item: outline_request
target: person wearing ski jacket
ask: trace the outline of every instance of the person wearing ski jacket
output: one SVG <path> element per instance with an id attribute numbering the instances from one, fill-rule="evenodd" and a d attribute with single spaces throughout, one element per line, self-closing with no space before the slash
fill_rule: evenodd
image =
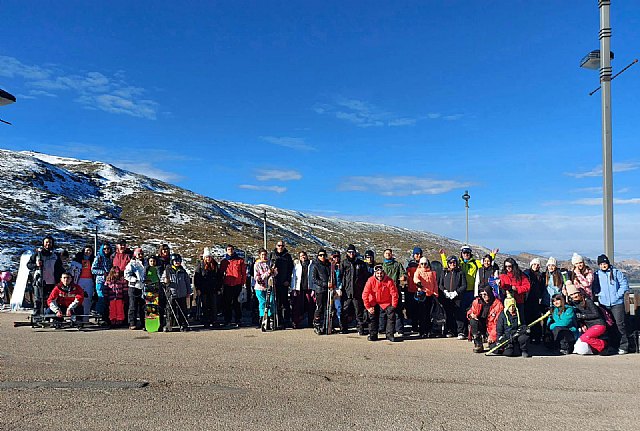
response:
<path id="1" fill-rule="evenodd" d="M 466 291 L 473 292 L 475 285 L 477 272 L 483 267 L 483 261 L 474 258 L 472 249 L 467 244 L 461 247 L 460 257 L 458 261 L 458 266 L 461 272 L 465 274 L 466 278 Z M 444 249 L 440 249 L 440 256 L 444 268 L 447 268 L 448 264 L 448 260 Z M 494 260 L 500 249 L 493 249 L 490 254 L 492 260 Z M 469 301 L 469 305 L 473 299 L 473 294 Z"/>
<path id="2" fill-rule="evenodd" d="M 131 259 L 133 254 L 131 250 L 126 246 L 126 240 L 123 238 L 116 243 L 116 249 L 114 254 L 112 258 L 114 266 L 118 266 L 122 271 L 125 271 L 127 265 Z"/>
<path id="3" fill-rule="evenodd" d="M 315 302 L 309 287 L 310 269 L 310 262 L 306 251 L 301 251 L 298 256 L 299 258 L 294 261 L 294 269 L 292 273 L 291 286 L 292 323 L 294 329 L 301 327 L 302 321 L 305 314 L 307 317 L 307 322 L 311 323 L 313 318 L 312 316 L 315 309 Z"/>
<path id="4" fill-rule="evenodd" d="M 89 246 L 85 246 L 84 249 L 76 254 L 71 265 L 78 268 L 76 279 L 76 274 L 74 274 L 74 282 L 81 286 L 85 293 L 85 299 L 83 302 L 83 314 L 88 315 L 90 314 L 95 284 L 94 277 L 91 270 L 94 259 L 93 247 Z"/>
<path id="5" fill-rule="evenodd" d="M 353 244 L 349 244 L 346 252 L 346 256 L 340 264 L 340 270 L 342 285 L 342 299 L 341 316 L 340 320 L 343 332 L 347 331 L 346 325 L 348 312 L 353 309 L 355 314 L 358 333 L 362 336 L 365 335 L 364 322 L 364 306 L 362 298 L 362 294 L 366 283 L 369 278 L 369 273 L 366 263 L 357 257 L 357 252 L 356 248 Z"/>
<path id="6" fill-rule="evenodd" d="M 521 356 L 527 358 L 531 357 L 528 352 L 529 342 L 529 337 L 526 331 L 526 326 L 522 320 L 514 298 L 509 297 L 504 300 L 504 310 L 499 316 L 496 327 L 496 332 L 499 342 L 506 339 L 511 339 L 506 345 L 503 354 L 505 356 Z"/>
<path id="7" fill-rule="evenodd" d="M 81 287 L 73 282 L 73 278 L 71 274 L 67 272 L 63 272 L 61 276 L 61 281 L 55 285 L 47 300 L 47 305 L 50 311 L 56 315 L 56 317 L 61 318 L 66 315 L 68 317 L 77 314 L 76 310 L 81 307 L 84 299 L 84 292 Z"/>
<path id="8" fill-rule="evenodd" d="M 619 354 L 626 354 L 628 351 L 628 338 L 625 323 L 626 312 L 625 311 L 624 299 L 625 293 L 629 291 L 629 283 L 624 273 L 618 269 L 611 266 L 609 259 L 604 253 L 597 258 L 599 268 L 594 277 L 594 281 L 592 287 L 592 292 L 598 299 L 600 305 L 610 312 L 616 324 L 617 330 L 611 343 L 614 347 L 617 345 Z"/>
<path id="9" fill-rule="evenodd" d="M 487 340 L 490 346 L 498 340 L 497 329 L 497 323 L 500 315 L 503 311 L 504 307 L 500 299 L 495 298 L 493 290 L 489 284 L 485 283 L 480 288 L 480 294 L 473 302 L 467 313 L 467 318 L 469 319 L 474 346 L 473 352 L 480 353 L 484 352 L 483 340 L 483 336 L 487 335 Z"/>
<path id="10" fill-rule="evenodd" d="M 591 349 L 597 353 L 603 352 L 606 347 L 606 342 L 601 337 L 606 333 L 606 323 L 601 314 L 598 308 L 583 290 L 574 285 L 571 281 L 567 281 L 565 285 L 567 293 L 570 299 L 570 304 L 575 307 L 575 315 L 578 327 L 582 334 L 579 338 L 580 341 L 589 345 Z"/>
<path id="11" fill-rule="evenodd" d="M 146 265 L 144 257 L 144 251 L 140 248 L 136 248 L 133 253 L 133 258 L 127 264 L 124 270 L 124 278 L 129 282 L 128 291 L 129 306 L 128 309 L 128 320 L 130 329 L 141 329 L 144 325 L 144 314 L 145 302 L 143 292 L 145 284 L 146 270 Z M 116 264 L 114 267 L 118 267 Z"/>
<path id="12" fill-rule="evenodd" d="M 254 264 L 254 277 L 255 283 L 254 288 L 258 302 L 258 313 L 261 319 L 264 315 L 265 308 L 267 308 L 267 317 L 272 318 L 275 312 L 275 299 L 272 291 L 272 295 L 269 299 L 268 309 L 267 306 L 267 294 L 269 278 L 276 276 L 277 272 L 277 268 L 268 259 L 268 254 L 266 249 L 263 248 L 259 250 L 259 257 Z M 263 325 L 267 323 L 264 321 Z"/>
<path id="13" fill-rule="evenodd" d="M 111 260 L 112 251 L 111 246 L 107 243 L 101 244 L 101 246 L 96 257 L 93 262 L 92 267 L 92 274 L 96 276 L 96 293 L 98 298 L 96 303 L 96 307 L 95 311 L 102 316 L 106 320 L 108 316 L 108 301 L 105 297 L 103 287 L 106 277 L 111 269 L 112 267 L 112 258 Z"/>
<path id="14" fill-rule="evenodd" d="M 290 325 L 291 322 L 289 293 L 291 286 L 291 279 L 294 267 L 293 259 L 286 247 L 285 241 L 281 239 L 277 241 L 275 249 L 270 253 L 269 260 L 277 269 L 277 275 L 275 278 L 276 294 L 276 298 L 279 317 L 279 321 L 283 323 L 285 327 Z"/>
<path id="15" fill-rule="evenodd" d="M 27 264 L 27 268 L 33 273 L 35 295 L 34 314 L 39 314 L 43 303 L 48 297 L 56 285 L 60 280 L 61 276 L 64 271 L 64 267 L 61 256 L 55 250 L 55 242 L 53 237 L 48 235 L 42 240 L 42 247 L 38 248 L 30 258 Z"/>
<path id="16" fill-rule="evenodd" d="M 573 253 L 571 261 L 573 266 L 573 270 L 571 273 L 571 280 L 574 285 L 581 289 L 592 299 L 594 299 L 592 291 L 592 286 L 594 279 L 594 271 L 586 265 L 584 261 L 584 258 L 576 253 Z"/>
<path id="17" fill-rule="evenodd" d="M 446 314 L 447 337 L 454 337 L 456 336 L 460 339 L 466 339 L 465 332 L 465 310 L 461 305 L 463 295 L 467 291 L 466 276 L 458 267 L 458 260 L 456 256 L 450 256 L 447 260 L 447 266 L 443 273 L 443 275 L 439 282 L 439 287 L 441 302 Z"/>
<path id="18" fill-rule="evenodd" d="M 191 281 L 190 276 L 182 265 L 182 257 L 178 254 L 172 254 L 170 258 L 171 265 L 166 268 L 161 280 L 167 287 L 168 295 L 167 299 L 168 303 L 167 324 L 169 331 L 172 327 L 169 312 L 172 306 L 178 320 L 176 323 L 184 330 L 188 329 L 187 312 L 187 297 L 192 294 Z"/>
<path id="19" fill-rule="evenodd" d="M 202 305 L 202 321 L 206 327 L 213 327 L 216 322 L 218 305 L 217 302 L 218 293 L 221 289 L 221 282 L 219 274 L 219 267 L 209 248 L 205 247 L 203 251 L 202 259 L 198 261 L 194 273 L 193 280 L 193 284 L 198 300 Z"/>
<path id="20" fill-rule="evenodd" d="M 552 312 L 547 323 L 549 329 L 553 335 L 555 347 L 559 349 L 559 353 L 565 355 L 570 354 L 573 349 L 573 345 L 580 335 L 577 326 L 574 307 L 566 304 L 564 296 L 560 293 L 555 293 L 552 298 Z"/>
<path id="21" fill-rule="evenodd" d="M 482 260 L 482 266 L 478 269 L 475 277 L 474 296 L 479 296 L 479 286 L 485 284 L 490 284 L 490 278 L 499 279 L 499 267 L 494 262 L 494 257 L 490 254 L 485 254 Z"/>
<path id="22" fill-rule="evenodd" d="M 109 319 L 111 327 L 116 327 L 126 322 L 125 311 L 129 288 L 128 289 L 129 282 L 123 278 L 123 273 L 118 266 L 111 268 L 103 286 L 103 290 L 105 298 L 108 299 L 109 309 Z"/>
<path id="23" fill-rule="evenodd" d="M 505 295 L 509 294 L 516 299 L 516 303 L 520 314 L 520 318 L 524 321 L 524 304 L 527 292 L 530 290 L 530 284 L 528 279 L 520 269 L 514 258 L 508 258 L 504 261 L 502 272 L 500 275 L 500 289 L 505 292 Z"/>
<path id="24" fill-rule="evenodd" d="M 404 309 L 407 302 L 407 283 L 406 272 L 402 264 L 395 259 L 392 249 L 385 249 L 383 253 L 383 260 L 382 265 L 386 275 L 392 279 L 396 285 L 399 296 L 399 302 L 397 307 L 395 307 L 395 335 L 399 337 L 404 336 Z M 381 312 L 379 326 L 383 326 L 387 315 Z"/>
<path id="25" fill-rule="evenodd" d="M 542 299 L 543 293 L 546 289 L 545 282 L 545 274 L 540 270 L 541 263 L 539 258 L 533 258 L 530 263 L 529 269 L 525 270 L 524 273 L 530 284 L 529 292 L 525 295 L 524 308 L 524 316 L 526 322 L 533 322 L 545 313 L 549 307 L 542 304 Z M 543 325 L 535 325 L 530 328 L 531 334 L 531 341 L 535 344 L 542 340 Z"/>
<path id="26" fill-rule="evenodd" d="M 414 317 L 417 322 L 417 329 L 421 338 L 427 338 L 431 330 L 432 325 L 431 318 L 431 311 L 433 307 L 433 298 L 438 296 L 438 288 L 437 275 L 435 271 L 431 270 L 431 265 L 427 257 L 421 257 L 419 261 L 418 265 L 413 274 L 412 280 L 417 290 L 413 300 L 414 304 Z"/>
<path id="27" fill-rule="evenodd" d="M 368 341 L 376 341 L 378 337 L 379 316 L 382 312 L 387 315 L 386 332 L 386 337 L 388 341 L 395 341 L 394 331 L 395 325 L 396 308 L 399 303 L 399 294 L 395 283 L 384 271 L 383 265 L 377 264 L 374 269 L 374 275 L 367 280 L 362 295 L 363 302 L 366 309 L 371 317 L 369 325 Z"/>
<path id="28" fill-rule="evenodd" d="M 235 325 L 240 327 L 242 320 L 242 312 L 240 303 L 238 300 L 242 288 L 246 282 L 247 273 L 244 259 L 238 256 L 233 245 L 228 244 L 226 250 L 226 254 L 220 264 L 220 270 L 223 275 L 223 301 L 224 305 L 223 310 L 225 325 L 230 327 L 232 318 L 232 314 L 235 314 Z"/>
<path id="29" fill-rule="evenodd" d="M 413 250 L 411 259 L 406 263 L 407 287 L 405 294 L 406 296 L 405 301 L 407 317 L 411 320 L 412 332 L 417 332 L 419 328 L 419 321 L 418 310 L 419 306 L 418 301 L 415 300 L 415 295 L 418 289 L 414 280 L 414 275 L 419 265 L 423 252 L 421 248 L 416 246 Z"/>
<path id="30" fill-rule="evenodd" d="M 546 263 L 547 270 L 545 273 L 545 289 L 542 293 L 541 305 L 547 307 L 553 307 L 552 298 L 556 294 L 562 292 L 564 282 L 562 274 L 560 270 L 557 266 L 557 261 L 554 257 L 550 257 Z"/>
<path id="31" fill-rule="evenodd" d="M 317 259 L 313 262 L 313 266 L 311 270 L 311 280 L 312 278 L 315 289 L 316 305 L 313 324 L 315 333 L 319 335 L 324 332 L 323 321 L 326 316 L 329 284 L 331 277 L 331 264 L 329 260 L 325 249 L 320 249 L 317 254 Z M 324 322 L 325 326 L 328 322 Z"/>

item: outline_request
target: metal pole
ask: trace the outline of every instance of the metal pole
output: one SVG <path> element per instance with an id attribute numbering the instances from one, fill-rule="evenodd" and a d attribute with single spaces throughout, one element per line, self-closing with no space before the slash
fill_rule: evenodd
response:
<path id="1" fill-rule="evenodd" d="M 263 209 L 263 247 L 266 251 L 267 247 L 267 216 L 266 209 Z"/>
<path id="2" fill-rule="evenodd" d="M 612 70 L 610 62 L 610 40 L 611 36 L 610 17 L 610 0 L 599 0 L 600 20 L 600 29 L 599 33 L 600 45 L 600 81 L 601 85 L 602 125 L 603 181 L 603 219 L 604 249 L 611 262 L 614 263 L 614 237 L 613 214 L 613 179 L 612 156 L 612 128 L 611 105 L 611 80 Z"/>
<path id="3" fill-rule="evenodd" d="M 469 245 L 469 204 L 468 204 L 470 197 L 470 196 L 467 189 L 462 197 L 465 202 L 466 223 L 466 238 L 465 236 L 466 245 Z"/>
<path id="4" fill-rule="evenodd" d="M 98 244 L 98 227 L 96 224 L 95 228 L 94 239 L 94 256 L 97 256 L 98 248 L 97 250 Z"/>

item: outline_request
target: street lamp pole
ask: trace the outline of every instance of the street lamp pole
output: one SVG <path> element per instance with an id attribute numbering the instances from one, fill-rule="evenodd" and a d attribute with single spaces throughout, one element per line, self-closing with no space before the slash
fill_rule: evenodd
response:
<path id="1" fill-rule="evenodd" d="M 469 203 L 470 196 L 468 192 L 468 190 L 466 190 L 464 195 L 462 197 L 465 202 L 466 222 L 466 230 L 465 245 L 469 245 Z"/>
<path id="2" fill-rule="evenodd" d="M 614 237 L 613 214 L 613 178 L 612 155 L 612 127 L 611 104 L 611 77 L 612 73 L 610 53 L 610 40 L 611 36 L 610 17 L 610 0 L 599 0 L 600 22 L 599 38 L 600 42 L 600 71 L 602 118 L 603 188 L 603 219 L 604 247 L 606 255 L 614 263 Z"/>
<path id="3" fill-rule="evenodd" d="M 263 247 L 266 251 L 267 247 L 267 216 L 266 209 L 263 209 Z"/>

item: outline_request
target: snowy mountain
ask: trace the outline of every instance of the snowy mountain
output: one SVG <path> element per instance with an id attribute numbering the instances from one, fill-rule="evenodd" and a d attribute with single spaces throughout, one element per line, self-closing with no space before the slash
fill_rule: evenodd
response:
<path id="1" fill-rule="evenodd" d="M 262 246 L 263 210 L 267 211 L 269 248 L 277 238 L 285 238 L 290 252 L 304 249 L 315 252 L 319 247 L 344 250 L 349 243 L 354 243 L 361 252 L 372 248 L 380 257 L 384 248 L 392 247 L 401 261 L 406 259 L 414 245 L 420 245 L 430 258 L 437 258 L 437 250 L 441 247 L 456 254 L 461 242 L 432 234 L 389 226 L 356 222 L 318 216 L 262 205 L 252 205 L 218 200 L 199 195 L 164 182 L 123 170 L 109 164 L 54 156 L 33 152 L 17 152 L 0 149 L 0 193 L 3 210 L 0 214 L 0 269 L 16 269 L 19 253 L 39 245 L 43 236 L 53 234 L 58 246 L 67 249 L 72 254 L 93 241 L 93 232 L 97 226 L 101 241 L 126 237 L 131 245 L 142 245 L 148 253 L 155 251 L 160 243 L 167 242 L 189 262 L 196 258 L 205 246 L 212 247 L 221 255 L 227 242 L 254 254 Z"/>

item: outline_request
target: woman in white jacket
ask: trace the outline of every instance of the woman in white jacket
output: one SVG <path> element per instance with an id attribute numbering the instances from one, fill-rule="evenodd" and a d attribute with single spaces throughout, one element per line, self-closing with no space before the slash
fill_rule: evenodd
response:
<path id="1" fill-rule="evenodd" d="M 143 291 L 146 271 L 145 266 L 144 254 L 141 248 L 136 248 L 133 253 L 133 259 L 127 265 L 124 272 L 124 277 L 129 283 L 128 295 L 129 297 L 128 320 L 130 329 L 140 329 L 144 326 L 145 312 L 145 301 L 143 295 Z"/>

